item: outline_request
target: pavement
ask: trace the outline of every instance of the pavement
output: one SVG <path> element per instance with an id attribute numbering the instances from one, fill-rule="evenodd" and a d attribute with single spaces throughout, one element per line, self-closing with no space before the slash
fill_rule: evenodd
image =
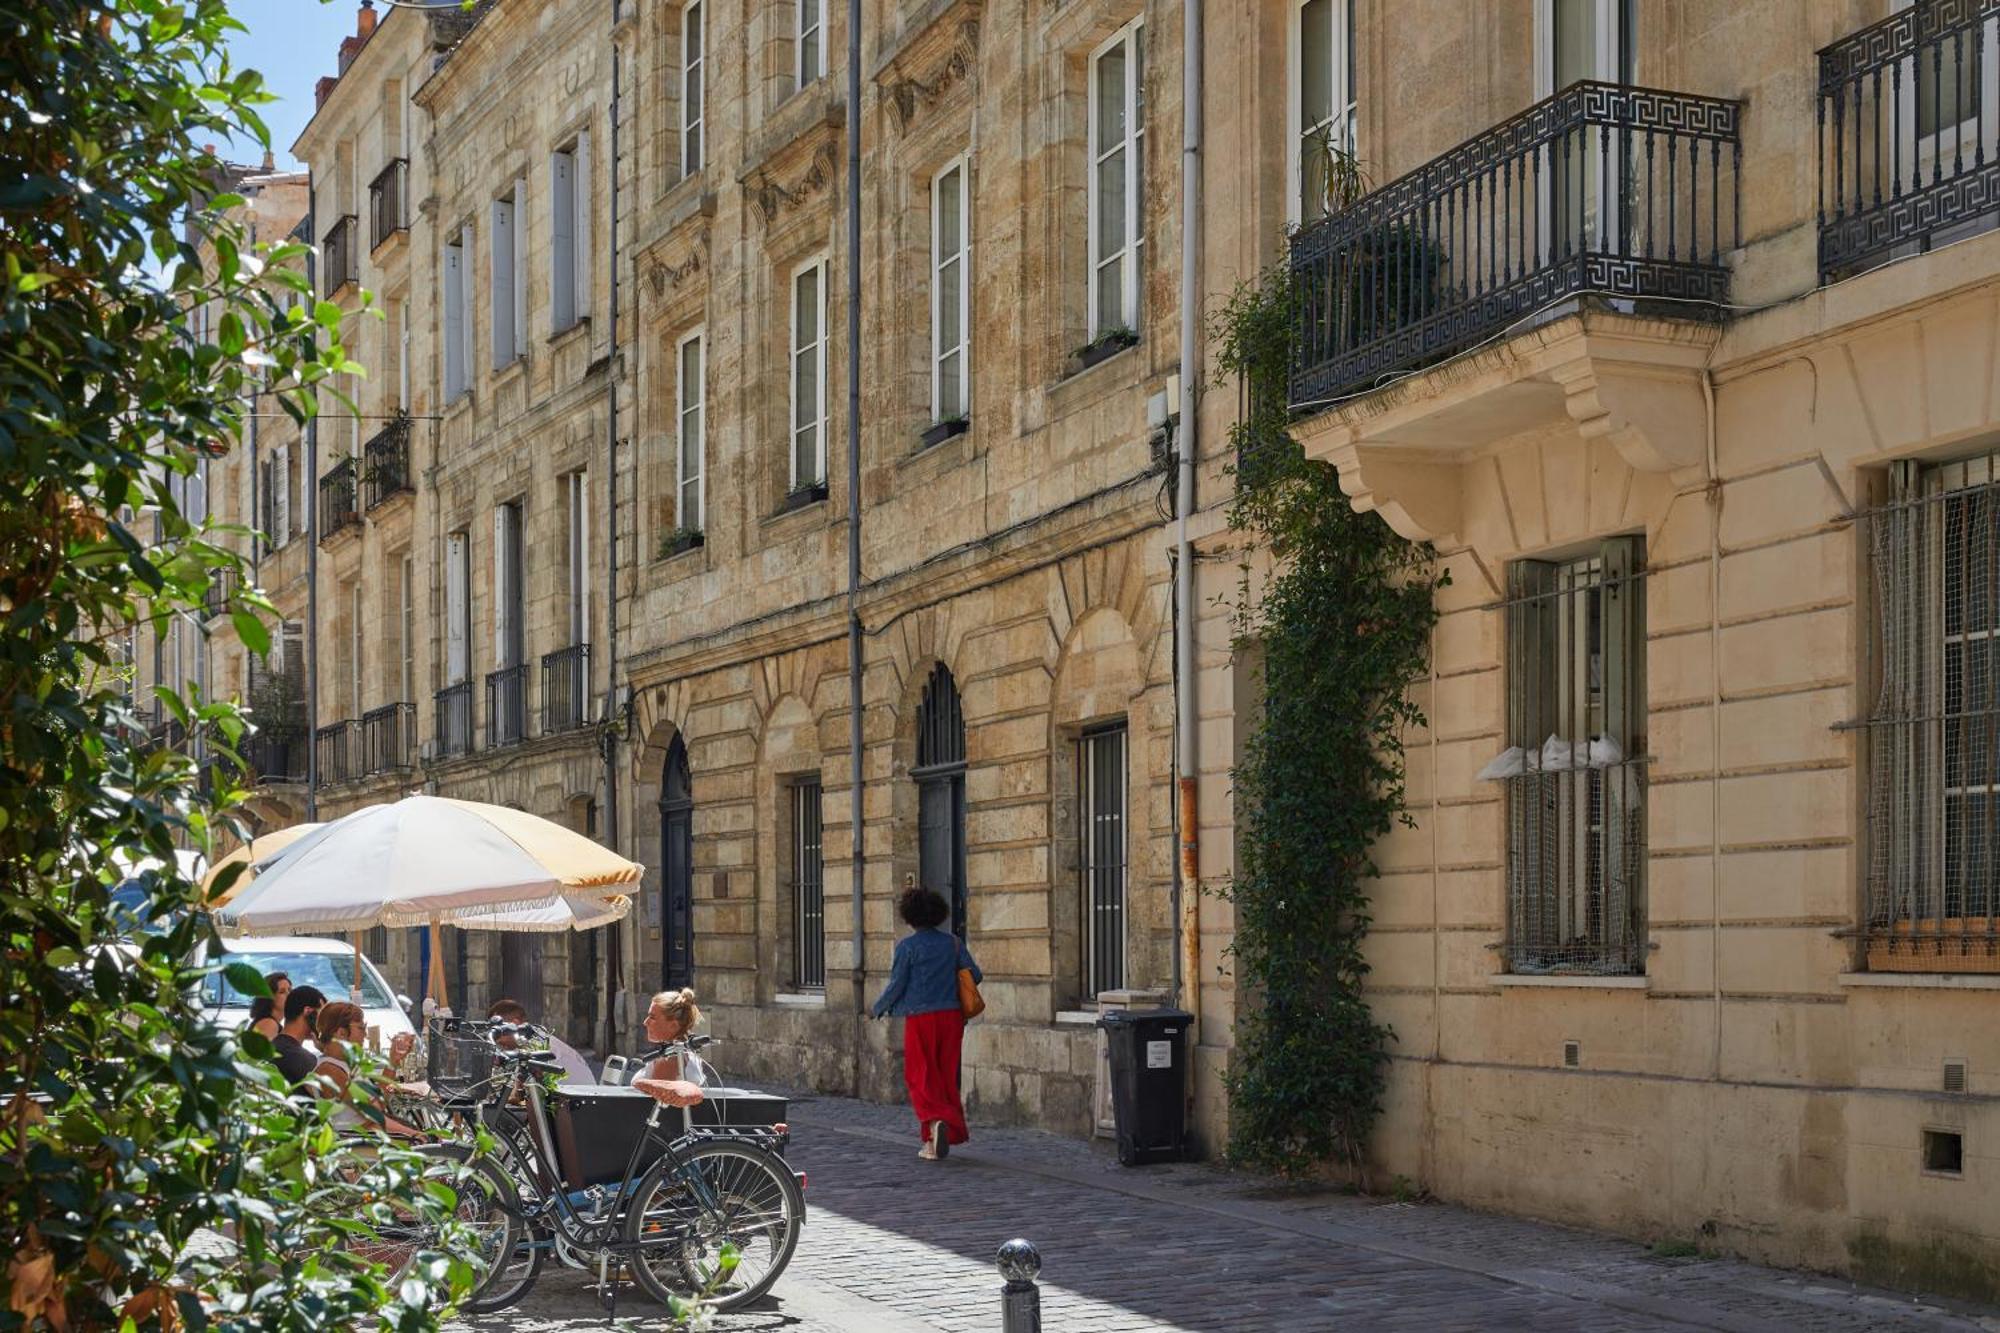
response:
<path id="1" fill-rule="evenodd" d="M 1139 1333 L 1143 1330 L 1367 1331 L 1535 1330 L 1539 1333 L 1716 1330 L 1745 1333 L 2000 1333 L 2000 1309 L 1927 1299 L 1710 1256 L 1667 1257 L 1632 1241 L 1429 1202 L 1393 1202 L 1320 1188 L 1288 1186 L 1200 1163 L 1121 1169 L 1108 1147 L 1027 1131 L 974 1127 L 974 1139 L 938 1165 L 917 1160 L 915 1127 L 906 1110 L 796 1093 L 791 1161 L 808 1175 L 808 1220 L 795 1260 L 759 1309 L 718 1317 L 715 1328 L 733 1333 L 958 1333 L 1002 1327 L 996 1247 L 1016 1235 L 1034 1241 L 1044 1258 L 1039 1295 L 1044 1333 Z M 451 1324 L 449 1329 L 545 1333 L 613 1327 L 586 1276 L 550 1266 L 533 1295 L 514 1311 Z M 618 1298 L 618 1323 L 662 1327 L 665 1312 L 628 1288 Z"/>

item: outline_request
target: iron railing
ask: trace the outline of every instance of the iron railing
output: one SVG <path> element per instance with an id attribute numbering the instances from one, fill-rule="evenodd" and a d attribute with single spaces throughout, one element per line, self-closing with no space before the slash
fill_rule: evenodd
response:
<path id="1" fill-rule="evenodd" d="M 320 541 L 327 541 L 348 527 L 360 523 L 361 515 L 357 502 L 357 481 L 355 459 L 351 455 L 338 461 L 318 482 L 318 520 L 321 526 Z"/>
<path id="2" fill-rule="evenodd" d="M 517 743 L 526 737 L 527 664 L 521 663 L 493 671 L 487 675 L 488 729 L 487 743 L 489 748 Z"/>
<path id="3" fill-rule="evenodd" d="M 1740 102 L 1601 82 L 1578 82 L 1297 233 L 1290 259 L 1299 303 L 1299 350 L 1290 385 L 1294 407 L 1321 406 L 1475 346 L 1564 298 L 1593 295 L 1645 304 L 1651 299 L 1687 317 L 1708 315 L 1726 297 L 1729 272 L 1722 253 L 1739 245 Z"/>
<path id="4" fill-rule="evenodd" d="M 370 775 L 410 769 L 415 763 L 415 710 L 413 704 L 398 702 L 373 709 L 363 714 L 361 722 L 364 771 Z"/>
<path id="5" fill-rule="evenodd" d="M 321 276 L 322 290 L 330 295 L 347 285 L 358 281 L 357 220 L 352 214 L 342 216 L 335 221 L 324 238 L 321 245 L 323 270 Z"/>
<path id="6" fill-rule="evenodd" d="M 470 679 L 446 686 L 435 693 L 434 700 L 437 750 L 443 758 L 469 753 L 472 747 L 473 723 L 473 687 Z"/>
<path id="7" fill-rule="evenodd" d="M 371 247 L 379 247 L 394 233 L 407 230 L 409 221 L 406 209 L 407 159 L 397 158 L 390 161 L 369 185 L 369 199 Z"/>
<path id="8" fill-rule="evenodd" d="M 826 983 L 822 784 L 816 780 L 798 782 L 791 787 L 792 848 L 792 887 L 793 983 L 801 990 L 823 989 Z"/>
<path id="9" fill-rule="evenodd" d="M 241 752 L 247 764 L 250 776 L 258 784 L 294 784 L 306 782 L 308 765 L 305 736 L 296 731 L 255 733 L 245 741 Z"/>
<path id="10" fill-rule="evenodd" d="M 204 619 L 211 619 L 226 613 L 239 583 L 239 574 L 235 567 L 226 566 L 210 570 L 210 581 L 202 596 L 202 611 Z"/>
<path id="11" fill-rule="evenodd" d="M 351 719 L 336 722 L 318 729 L 315 735 L 317 754 L 317 779 L 320 786 L 353 780 L 365 776 L 359 722 Z"/>
<path id="12" fill-rule="evenodd" d="M 1914 253 L 2000 221 L 2000 108 L 1987 76 L 2000 60 L 2000 0 L 1919 0 L 1911 5 L 1824 48 L 1818 53 L 1819 259 L 1822 281 L 1831 281 L 1901 253 Z"/>
<path id="13" fill-rule="evenodd" d="M 574 730 L 589 721 L 589 644 L 578 644 L 543 655 L 542 661 L 542 734 L 549 735 Z"/>
<path id="14" fill-rule="evenodd" d="M 396 495 L 413 490 L 410 463 L 411 420 L 407 414 L 400 413 L 364 445 L 363 466 L 367 508 L 371 511 Z"/>

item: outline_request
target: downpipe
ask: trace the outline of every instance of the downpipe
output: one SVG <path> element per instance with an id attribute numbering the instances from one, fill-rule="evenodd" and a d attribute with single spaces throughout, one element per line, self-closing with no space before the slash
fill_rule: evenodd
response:
<path id="1" fill-rule="evenodd" d="M 1186 1047 L 1192 1056 L 1200 1031 L 1201 949 L 1199 930 L 1200 887 L 1198 817 L 1199 812 L 1195 557 L 1188 526 L 1196 491 L 1198 368 L 1200 364 L 1200 261 L 1202 238 L 1202 0 L 1184 0 L 1183 73 L 1182 245 L 1180 305 L 1180 408 L 1175 548 L 1176 754 L 1178 826 L 1177 929 L 1179 936 L 1180 1005 L 1192 1015 Z M 1190 1076 L 1186 1090 L 1192 1103 L 1194 1082 Z"/>
<path id="2" fill-rule="evenodd" d="M 861 1096 L 867 1006 L 864 916 L 865 862 L 864 712 L 863 683 L 864 634 L 860 612 L 862 506 L 860 453 L 861 443 L 861 112 L 862 0 L 849 0 L 847 22 L 848 55 L 846 97 L 847 166 L 846 275 L 847 420 L 846 424 L 849 687 L 850 739 L 851 918 L 851 981 L 853 992 L 853 1094 Z"/>

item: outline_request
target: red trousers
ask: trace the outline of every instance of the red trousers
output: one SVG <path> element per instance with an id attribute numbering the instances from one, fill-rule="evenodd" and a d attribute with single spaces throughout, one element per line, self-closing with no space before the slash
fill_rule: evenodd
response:
<path id="1" fill-rule="evenodd" d="M 950 1144 L 962 1144 L 969 1140 L 959 1089 L 962 1038 L 965 1030 L 965 1017 L 956 1009 L 906 1015 L 904 1032 L 905 1080 L 921 1137 L 932 1122 L 943 1121 L 947 1127 L 947 1139 Z"/>

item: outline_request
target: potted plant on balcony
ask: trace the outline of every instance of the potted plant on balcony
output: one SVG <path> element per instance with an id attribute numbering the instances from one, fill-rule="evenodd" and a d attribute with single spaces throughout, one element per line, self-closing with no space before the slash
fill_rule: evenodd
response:
<path id="1" fill-rule="evenodd" d="M 1139 336 L 1135 330 L 1124 326 L 1116 326 L 1105 330 L 1075 353 L 1079 372 L 1090 368 L 1126 349 L 1137 344 Z"/>
<path id="2" fill-rule="evenodd" d="M 681 526 L 671 529 L 662 536 L 658 551 L 658 558 L 666 559 L 705 545 L 705 537 L 702 529 L 693 527 Z"/>
<path id="3" fill-rule="evenodd" d="M 935 422 L 921 433 L 919 439 L 919 450 L 928 449 L 949 439 L 965 433 L 969 430 L 969 417 L 961 413 Z"/>
<path id="4" fill-rule="evenodd" d="M 1411 222 L 1385 220 L 1373 226 L 1350 227 L 1331 253 L 1317 292 L 1302 293 L 1309 301 L 1324 344 L 1338 354 L 1356 351 L 1398 329 L 1429 317 L 1454 302 L 1449 276 L 1449 257 L 1440 242 Z M 1373 185 L 1355 155 L 1334 139 L 1331 127 L 1322 127 L 1301 159 L 1302 192 L 1317 192 L 1325 210 L 1324 218 L 1312 226 L 1332 226 L 1366 197 Z"/>

